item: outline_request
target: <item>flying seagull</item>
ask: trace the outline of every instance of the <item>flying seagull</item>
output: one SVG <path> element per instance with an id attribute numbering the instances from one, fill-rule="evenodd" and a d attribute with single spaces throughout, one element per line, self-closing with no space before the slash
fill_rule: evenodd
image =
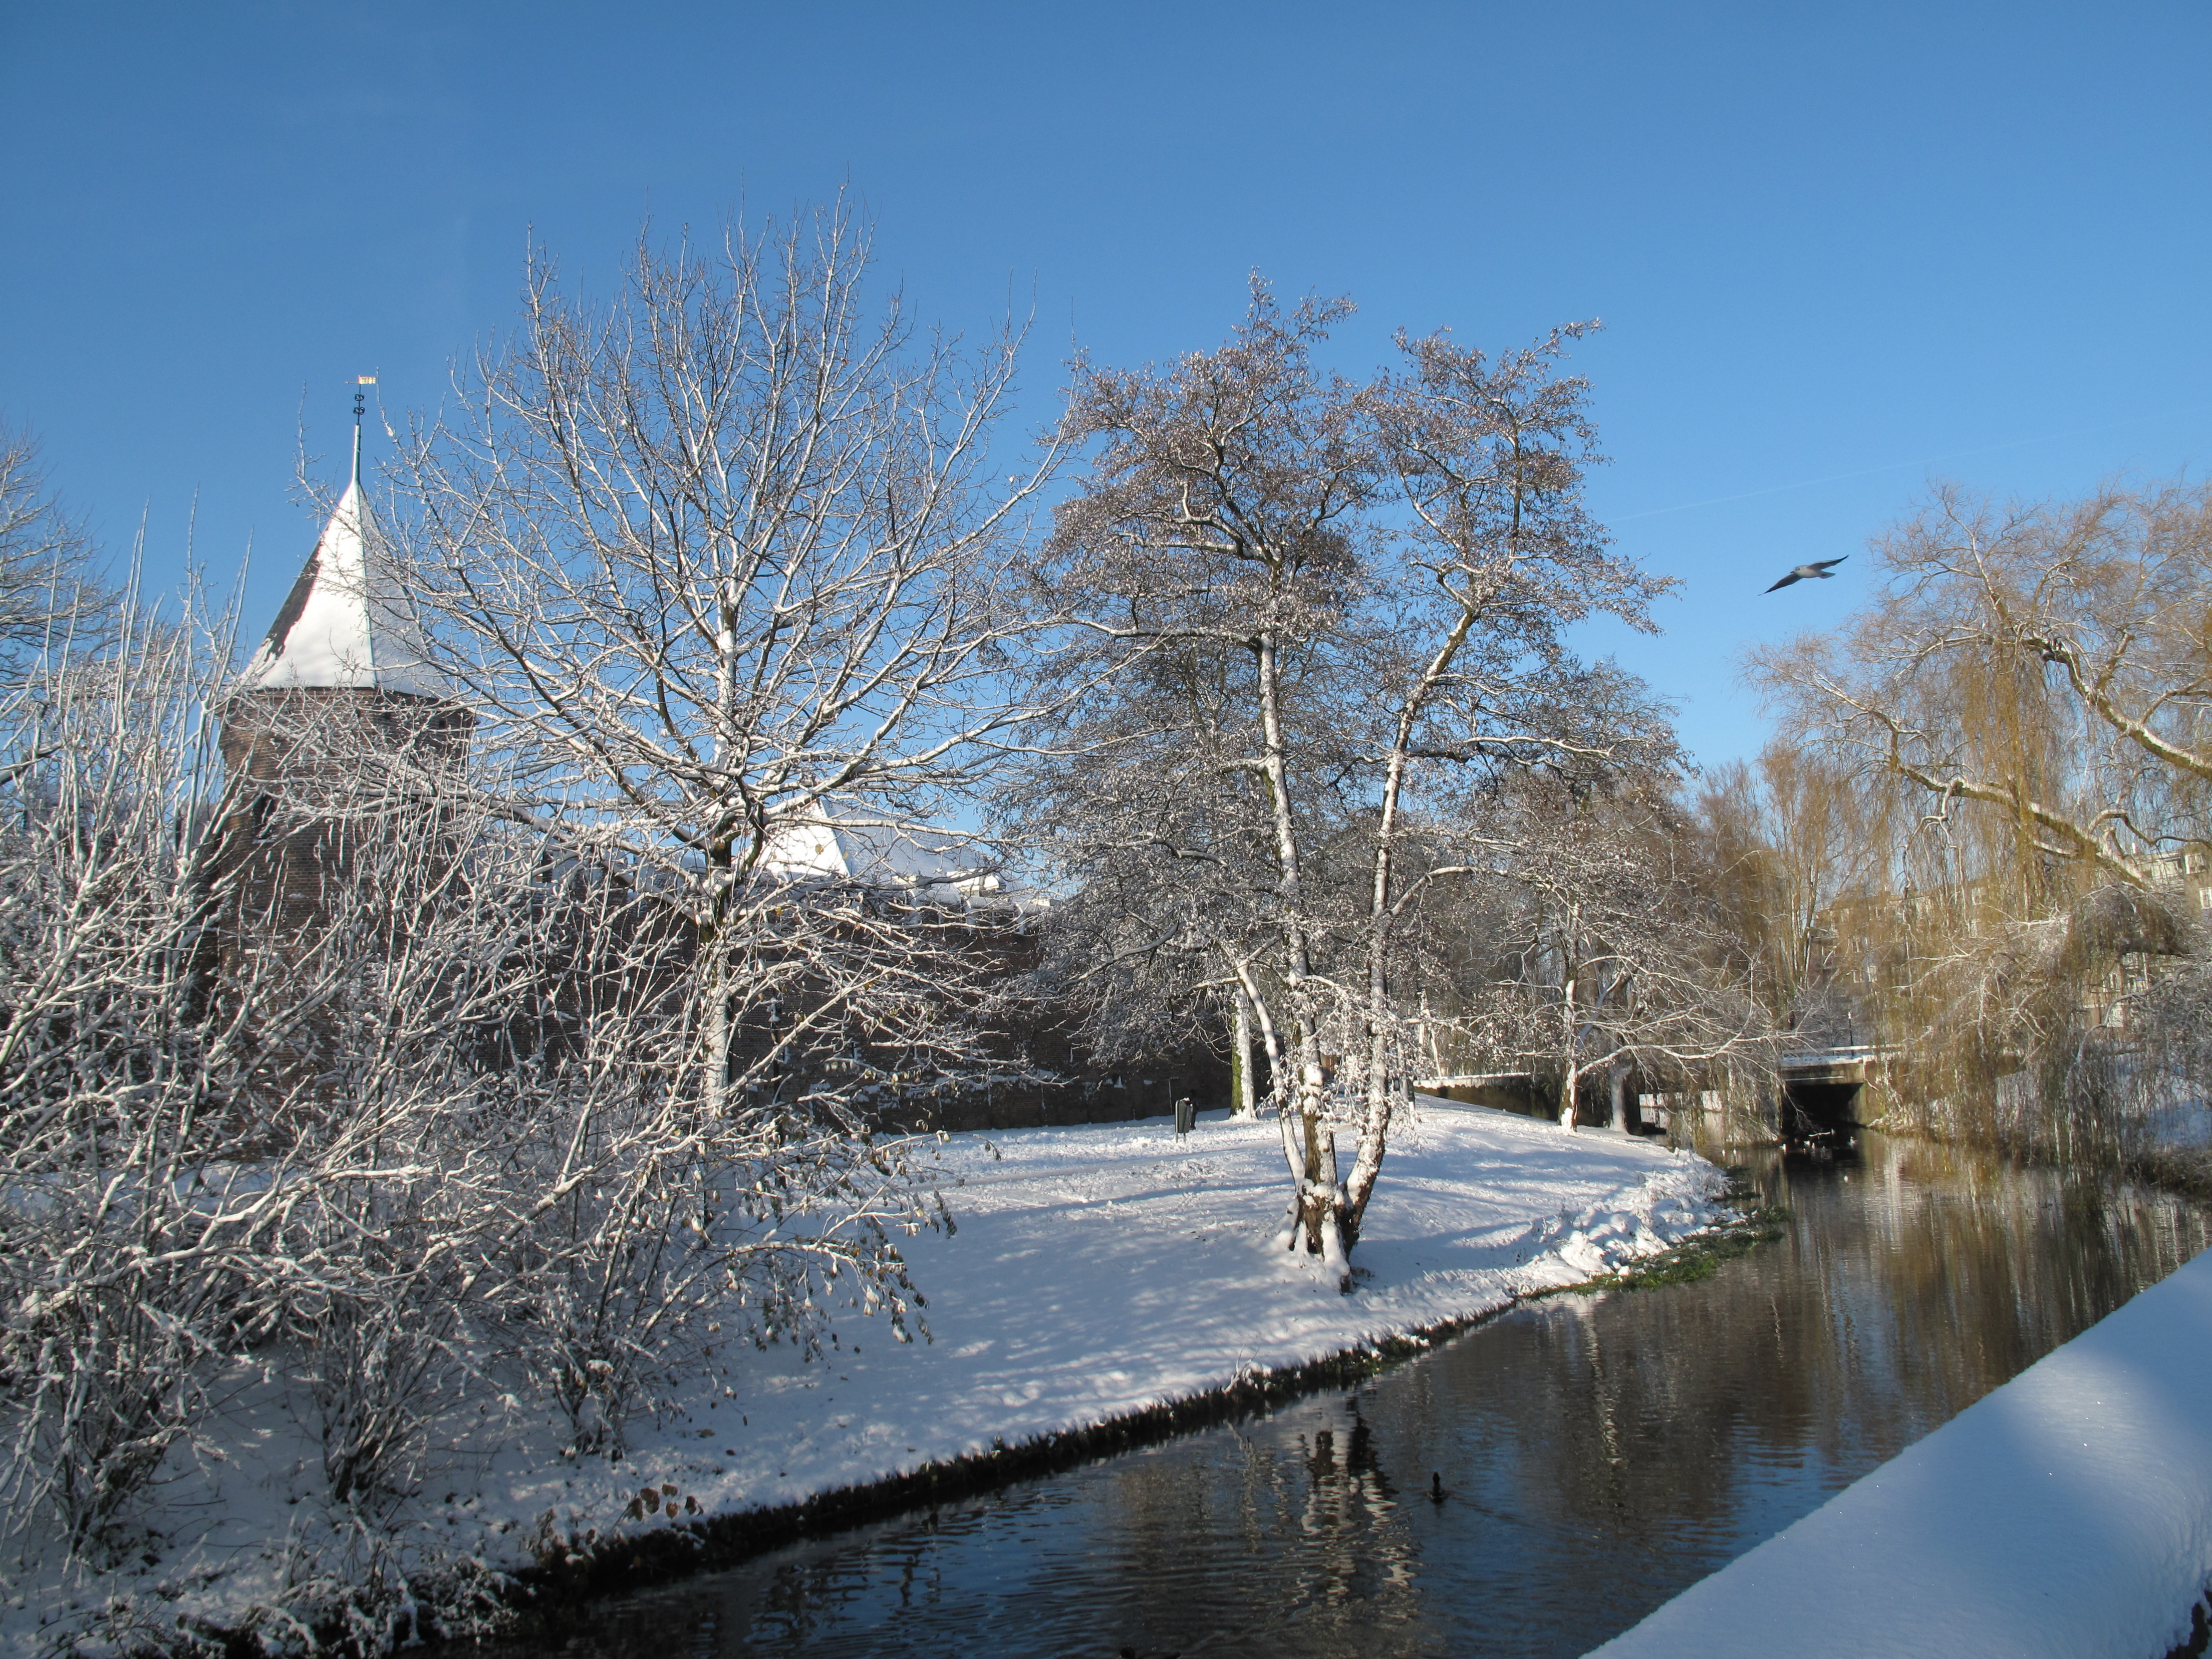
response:
<path id="1" fill-rule="evenodd" d="M 1830 579 L 1832 567 L 1844 562 L 1848 555 L 1835 559 L 1798 565 L 1765 591 L 1771 592 L 1807 579 Z"/>

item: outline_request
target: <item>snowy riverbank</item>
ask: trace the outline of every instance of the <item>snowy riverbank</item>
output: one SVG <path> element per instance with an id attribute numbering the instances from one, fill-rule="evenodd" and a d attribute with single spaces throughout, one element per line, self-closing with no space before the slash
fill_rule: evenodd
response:
<path id="1" fill-rule="evenodd" d="M 473 1400 L 431 1480 L 375 1534 L 314 1507 L 316 1449 L 302 1405 L 246 1383 L 224 1419 L 228 1441 L 176 1463 L 150 1547 L 104 1580 L 9 1584 L 3 1633 L 16 1652 L 53 1650 L 94 1630 L 173 1632 L 179 1618 L 234 1628 L 244 1619 L 278 1638 L 290 1619 L 327 1617 L 339 1584 L 381 1577 L 388 1590 L 356 1604 L 375 1621 L 412 1625 L 404 1580 L 458 1582 L 532 1565 L 557 1540 L 609 1541 L 714 1515 L 781 1505 L 1131 1414 L 1407 1333 L 1480 1316 L 1532 1291 L 1572 1283 L 1664 1248 L 1710 1223 L 1717 1171 L 1652 1143 L 1425 1099 L 1398 1138 L 1358 1255 L 1359 1291 L 1343 1297 L 1317 1262 L 1270 1251 L 1285 1177 L 1276 1127 L 1210 1119 L 1181 1141 L 1167 1121 L 951 1137 L 939 1163 L 958 1232 L 916 1238 L 908 1252 L 933 1340 L 902 1346 L 881 1322 L 841 1321 L 836 1346 L 811 1364 L 787 1350 L 724 1349 L 660 1419 L 632 1422 L 624 1460 L 562 1457 L 561 1423 L 523 1418 L 507 1401 Z M 669 1489 L 662 1515 L 640 1521 L 630 1506 L 644 1485 Z"/>
<path id="2" fill-rule="evenodd" d="M 2212 1375 L 2212 1251 L 2154 1285 L 1802 1519 L 1686 1591 L 1592 1655 L 1612 1659 L 1734 1659 L 1740 1656 L 2006 1656 L 2008 1659 L 2158 1659 L 2191 1633 L 2191 1611 L 2212 1580 L 2212 1419 L 2205 1412 L 2206 1379 Z"/>

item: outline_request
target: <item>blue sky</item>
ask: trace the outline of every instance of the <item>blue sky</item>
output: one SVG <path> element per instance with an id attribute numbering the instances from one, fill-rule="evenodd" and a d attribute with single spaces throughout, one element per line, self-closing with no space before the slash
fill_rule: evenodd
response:
<path id="1" fill-rule="evenodd" d="M 611 277 L 647 216 L 659 233 L 822 199 L 848 182 L 876 218 L 878 255 L 922 317 L 974 328 L 1012 303 L 1036 315 L 1025 410 L 1044 419 L 1072 340 L 1108 362 L 1165 357 L 1221 338 L 1255 266 L 1285 292 L 1349 293 L 1361 313 L 1338 337 L 1346 368 L 1379 362 L 1397 325 L 1509 346 L 1569 319 L 1602 317 L 1607 330 L 1579 350 L 1611 455 L 1593 497 L 1626 550 L 1684 582 L 1656 641 L 1589 634 L 1681 704 L 1685 737 L 1707 761 L 1750 752 L 1763 734 L 1734 668 L 1743 647 L 1840 616 L 1861 590 L 1863 555 L 1826 585 L 1760 591 L 1796 561 L 1854 553 L 1937 474 L 2000 494 L 2072 495 L 2120 469 L 2163 476 L 2204 465 L 2212 425 L 2210 7 L 2191 3 L 2086 5 L 1078 5 L 37 4 L 0 1 L 0 412 L 42 433 L 53 478 L 112 544 L 147 525 L 149 569 L 167 581 L 196 556 L 225 579 L 252 545 L 248 632 L 274 611 L 314 534 L 291 481 L 299 441 L 338 467 L 354 375 L 374 371 L 392 409 L 435 405 L 452 357 L 510 325 L 530 234 L 586 289 Z"/>

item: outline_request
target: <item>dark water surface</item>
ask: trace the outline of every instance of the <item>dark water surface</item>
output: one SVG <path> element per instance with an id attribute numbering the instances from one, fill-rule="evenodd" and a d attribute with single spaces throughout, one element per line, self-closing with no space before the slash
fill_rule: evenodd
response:
<path id="1" fill-rule="evenodd" d="M 1579 1655 L 1811 1509 L 2197 1253 L 2212 1237 L 2203 1212 L 2166 1195 L 2009 1168 L 1974 1155 L 1864 1133 L 1856 1158 L 1807 1164 L 1770 1152 L 1732 1155 L 1793 1218 L 1784 1237 L 1690 1285 L 1554 1299 L 1519 1310 L 1357 1386 L 982 1498 L 912 1515 L 594 1609 L 568 1649 L 619 1659 L 738 1659 L 738 1656 L 1113 1656 L 1121 1650 L 1214 1656 Z"/>

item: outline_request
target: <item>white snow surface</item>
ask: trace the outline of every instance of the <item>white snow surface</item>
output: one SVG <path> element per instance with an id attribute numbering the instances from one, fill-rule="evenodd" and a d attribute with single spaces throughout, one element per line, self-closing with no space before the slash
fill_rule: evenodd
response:
<path id="1" fill-rule="evenodd" d="M 1714 1223 L 1719 1172 L 1692 1155 L 1612 1132 L 1582 1130 L 1424 1097 L 1400 1125 L 1357 1252 L 1359 1288 L 1346 1296 L 1316 1261 L 1271 1249 L 1289 1186 L 1277 1125 L 1210 1115 L 1182 1140 L 1166 1120 L 947 1137 L 938 1159 L 957 1235 L 922 1234 L 902 1244 L 926 1303 L 929 1341 L 898 1344 L 884 1320 L 844 1316 L 821 1360 L 739 1340 L 708 1354 L 660 1416 L 631 1419 L 624 1459 L 564 1455 L 565 1421 L 506 1397 L 470 1395 L 444 1427 L 444 1452 L 374 1550 L 323 1506 L 310 1411 L 270 1379 L 243 1378 L 207 1449 L 171 1456 L 149 1553 L 105 1577 L 0 1583 L 0 1652 L 52 1652 L 121 1607 L 163 1628 L 181 1614 L 221 1625 L 294 1599 L 284 1588 L 326 1573 L 361 1572 L 365 1551 L 410 1574 L 471 1558 L 495 1571 L 529 1565 L 532 1542 L 555 1534 L 621 1535 L 676 1522 L 629 1520 L 624 1509 L 642 1483 L 674 1483 L 681 1518 L 781 1504 L 1200 1395 L 1250 1374 L 1327 1358 L 1398 1334 L 1474 1317 L 1662 1249 Z"/>
<path id="2" fill-rule="evenodd" d="M 1593 1654 L 1613 1659 L 1718 1659 L 1786 1653 L 1796 1658 L 1998 1655 L 2026 1659 L 2157 1659 L 2189 1634 L 2189 1613 L 2212 1574 L 2212 1251 L 2143 1292 L 1802 1519 L 1684 1592 Z"/>

